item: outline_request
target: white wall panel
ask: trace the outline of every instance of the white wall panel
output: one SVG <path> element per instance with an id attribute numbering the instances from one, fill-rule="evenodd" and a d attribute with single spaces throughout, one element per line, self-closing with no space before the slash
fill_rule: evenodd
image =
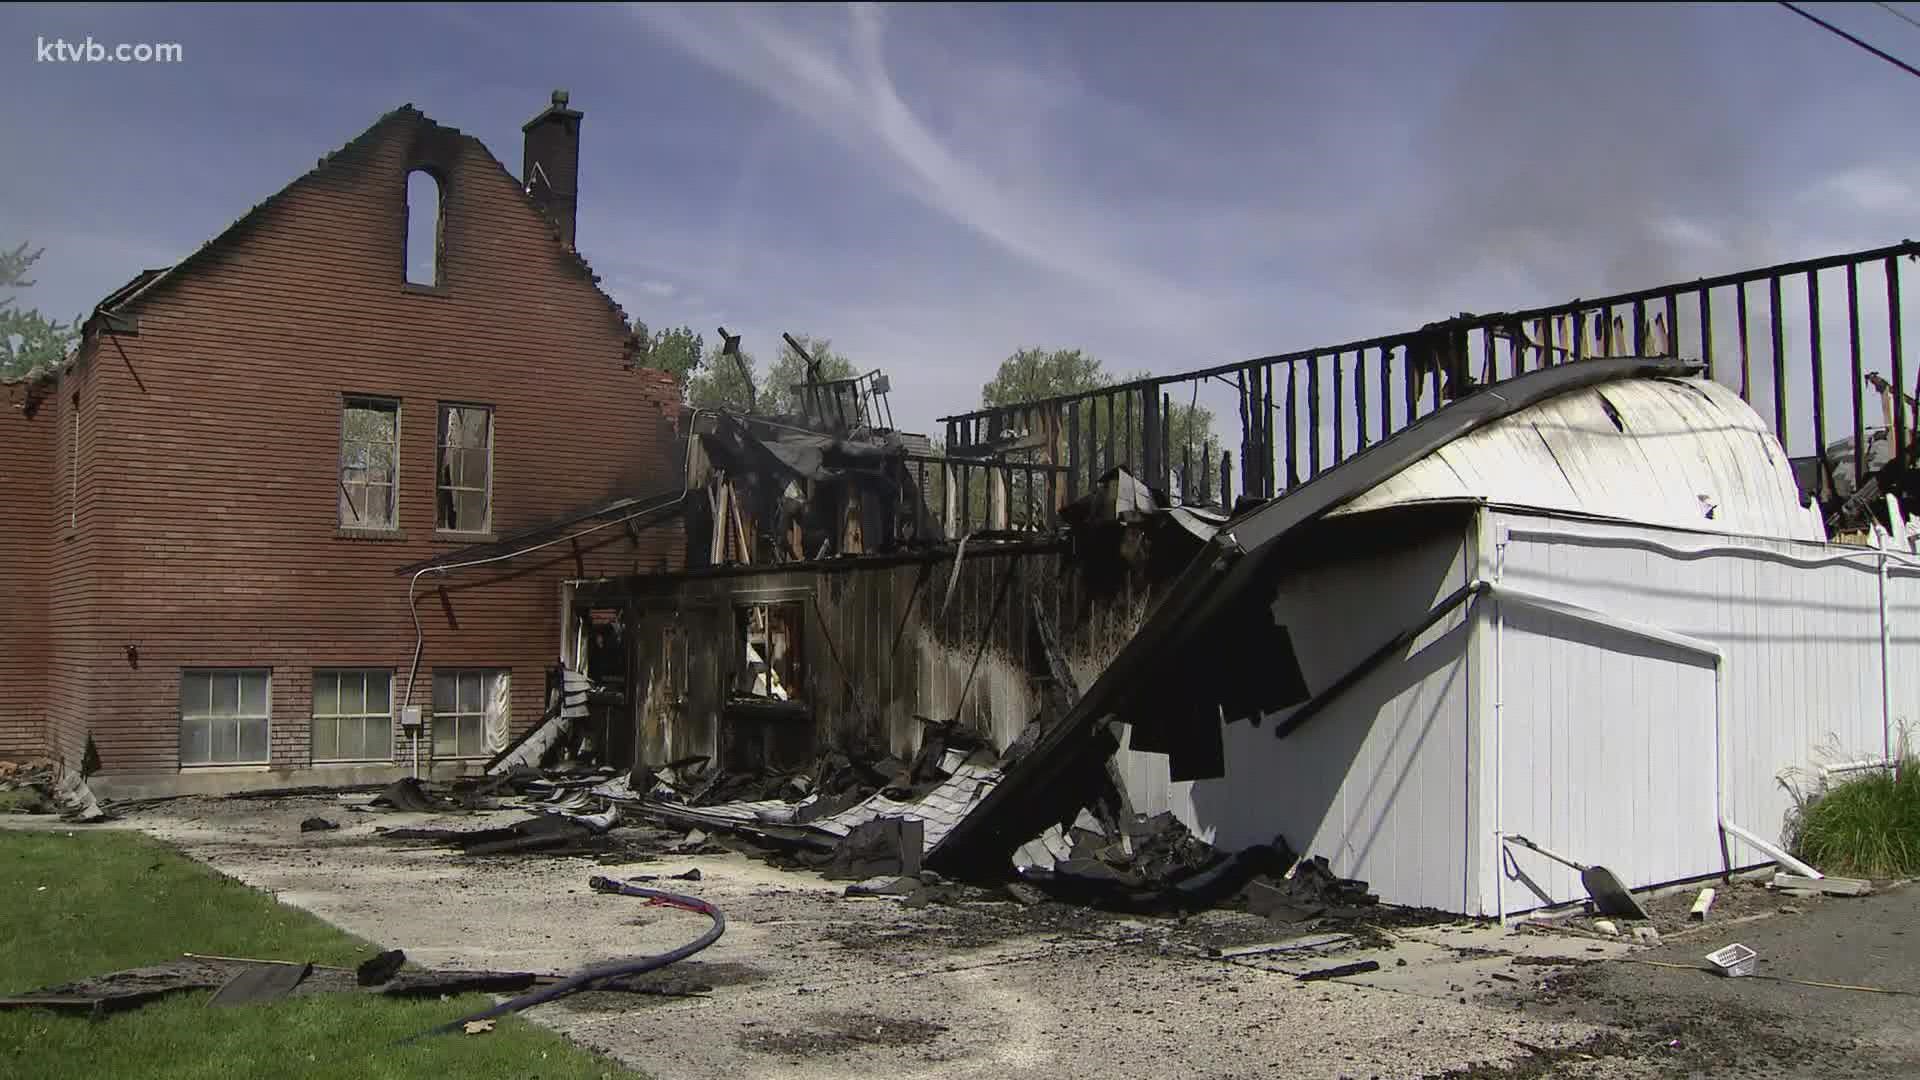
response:
<path id="1" fill-rule="evenodd" d="M 1718 863 L 1719 848 L 1712 787 L 1714 686 L 1711 660 L 1667 646 L 1647 643 L 1627 634 L 1493 599 L 1503 607 L 1505 626 L 1498 631 L 1505 707 L 1499 712 L 1499 827 L 1580 861 L 1608 866 L 1632 888 L 1693 876 Z M 1520 909 L 1584 898 L 1578 873 L 1517 847 L 1502 874 L 1508 908 Z"/>
<path id="2" fill-rule="evenodd" d="M 1393 901 L 1461 910 L 1470 884 L 1467 836 L 1470 607 L 1462 607 L 1435 625 L 1407 648 L 1406 659 L 1378 669 L 1290 737 L 1276 739 L 1275 725 L 1291 708 L 1260 724 L 1232 723 L 1225 731 L 1226 774 L 1222 778 L 1169 785 L 1162 755 L 1122 751 L 1120 764 L 1138 811 L 1170 808 L 1197 834 L 1230 849 L 1283 837 L 1297 852 L 1326 856 L 1337 873 L 1365 879 Z M 1397 548 L 1301 570 L 1279 584 L 1274 607 L 1277 622 L 1289 628 L 1308 688 L 1321 691 L 1468 581 L 1468 532 L 1459 515 L 1445 533 L 1410 536 Z M 1356 517 L 1356 530 L 1378 529 L 1383 525 Z"/>
<path id="3" fill-rule="evenodd" d="M 1724 651 L 1722 780 L 1727 818 L 1771 839 L 1781 836 L 1793 800 L 1781 780 L 1807 776 L 1824 761 L 1878 756 L 1882 738 L 1878 577 L 1873 553 L 1821 544 L 1696 534 L 1656 528 L 1499 513 L 1494 521 L 1513 530 L 1505 554 L 1503 583 L 1715 643 Z M 1603 862 L 1637 885 L 1707 874 L 1719 870 L 1717 839 L 1704 848 L 1696 820 L 1711 813 L 1713 763 L 1711 685 L 1707 671 L 1694 657 L 1534 616 L 1516 628 L 1510 607 L 1504 661 L 1507 742 L 1500 827 L 1556 846 L 1530 830 L 1551 831 L 1578 857 Z M 1920 579 L 1894 576 L 1896 698 L 1913 699 L 1920 649 Z M 1577 877 L 1560 873 L 1551 891 L 1560 899 L 1579 896 Z M 1760 854 L 1735 842 L 1735 865 L 1762 863 Z M 1664 828 L 1677 833 L 1671 845 L 1656 839 Z"/>

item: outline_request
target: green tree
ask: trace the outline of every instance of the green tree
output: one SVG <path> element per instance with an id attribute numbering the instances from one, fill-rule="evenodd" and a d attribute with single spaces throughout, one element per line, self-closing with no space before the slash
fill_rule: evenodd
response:
<path id="1" fill-rule="evenodd" d="M 65 362 L 76 344 L 75 323 L 61 323 L 44 317 L 36 309 L 20 309 L 15 296 L 9 292 L 0 295 L 0 378 L 16 378 L 41 370 L 55 369 Z M 24 289 L 35 284 L 26 274 L 42 254 L 41 248 L 29 251 L 23 243 L 11 251 L 0 249 L 0 290 Z"/>
<path id="2" fill-rule="evenodd" d="M 1112 380 L 1102 369 L 1101 362 L 1077 349 L 1048 349 L 1030 347 L 1019 349 L 1001 364 L 994 378 L 983 387 L 981 402 L 984 407 L 1002 406 L 1089 391 L 1110 384 Z"/>
<path id="3" fill-rule="evenodd" d="M 702 362 L 704 347 L 704 337 L 685 326 L 653 331 L 642 321 L 636 319 L 632 331 L 633 337 L 642 346 L 641 362 L 646 366 L 672 373 L 679 383 L 684 397 L 687 392 L 689 380 Z"/>

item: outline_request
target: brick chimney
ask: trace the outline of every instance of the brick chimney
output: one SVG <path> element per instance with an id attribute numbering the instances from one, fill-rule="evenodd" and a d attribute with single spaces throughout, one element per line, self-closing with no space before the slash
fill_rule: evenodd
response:
<path id="1" fill-rule="evenodd" d="M 523 183 L 530 198 L 556 225 L 563 241 L 570 249 L 575 247 L 579 134 L 582 113 L 568 108 L 569 92 L 556 89 L 552 94 L 550 106 L 523 125 L 524 141 Z"/>

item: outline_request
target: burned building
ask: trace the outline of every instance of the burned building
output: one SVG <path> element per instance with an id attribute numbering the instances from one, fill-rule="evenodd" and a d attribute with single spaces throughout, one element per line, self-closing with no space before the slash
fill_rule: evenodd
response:
<path id="1" fill-rule="evenodd" d="M 69 365 L 5 387 L 6 513 L 1 515 L 0 746 L 8 757 L 58 756 L 77 768 L 91 739 L 102 795 L 361 782 L 413 769 L 473 769 L 545 713 L 545 677 L 558 641 L 557 582 L 597 567 L 609 572 L 679 567 L 684 546 L 676 528 L 596 535 L 573 546 L 431 582 L 411 595 L 394 567 L 505 536 L 578 507 L 680 487 L 675 445 L 679 393 L 670 375 L 637 367 L 625 318 L 573 245 L 574 162 L 583 118 L 560 93 L 526 125 L 526 177 L 515 177 L 481 142 L 408 106 L 390 112 L 174 266 L 142 272 L 96 305 Z"/>

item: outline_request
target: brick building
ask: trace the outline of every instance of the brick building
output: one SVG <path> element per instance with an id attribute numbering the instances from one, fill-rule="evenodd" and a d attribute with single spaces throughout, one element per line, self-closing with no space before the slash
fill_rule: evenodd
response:
<path id="1" fill-rule="evenodd" d="M 517 179 L 477 140 L 406 107 L 395 110 L 172 268 L 141 273 L 91 313 L 77 357 L 59 373 L 1 387 L 0 552 L 0 758 L 45 753 L 77 765 L 91 735 L 102 765 L 92 782 L 106 796 L 383 780 L 409 769 L 417 747 L 423 772 L 470 768 L 506 737 L 536 724 L 546 705 L 545 674 L 560 650 L 560 579 L 678 568 L 684 551 L 677 527 L 607 529 L 509 561 L 421 579 L 410 613 L 408 566 L 488 543 L 592 505 L 679 488 L 678 394 L 670 375 L 638 366 L 625 318 L 573 247 L 580 117 L 560 95 L 527 125 L 523 179 Z M 404 700 L 426 708 L 419 735 L 402 725 Z"/>

